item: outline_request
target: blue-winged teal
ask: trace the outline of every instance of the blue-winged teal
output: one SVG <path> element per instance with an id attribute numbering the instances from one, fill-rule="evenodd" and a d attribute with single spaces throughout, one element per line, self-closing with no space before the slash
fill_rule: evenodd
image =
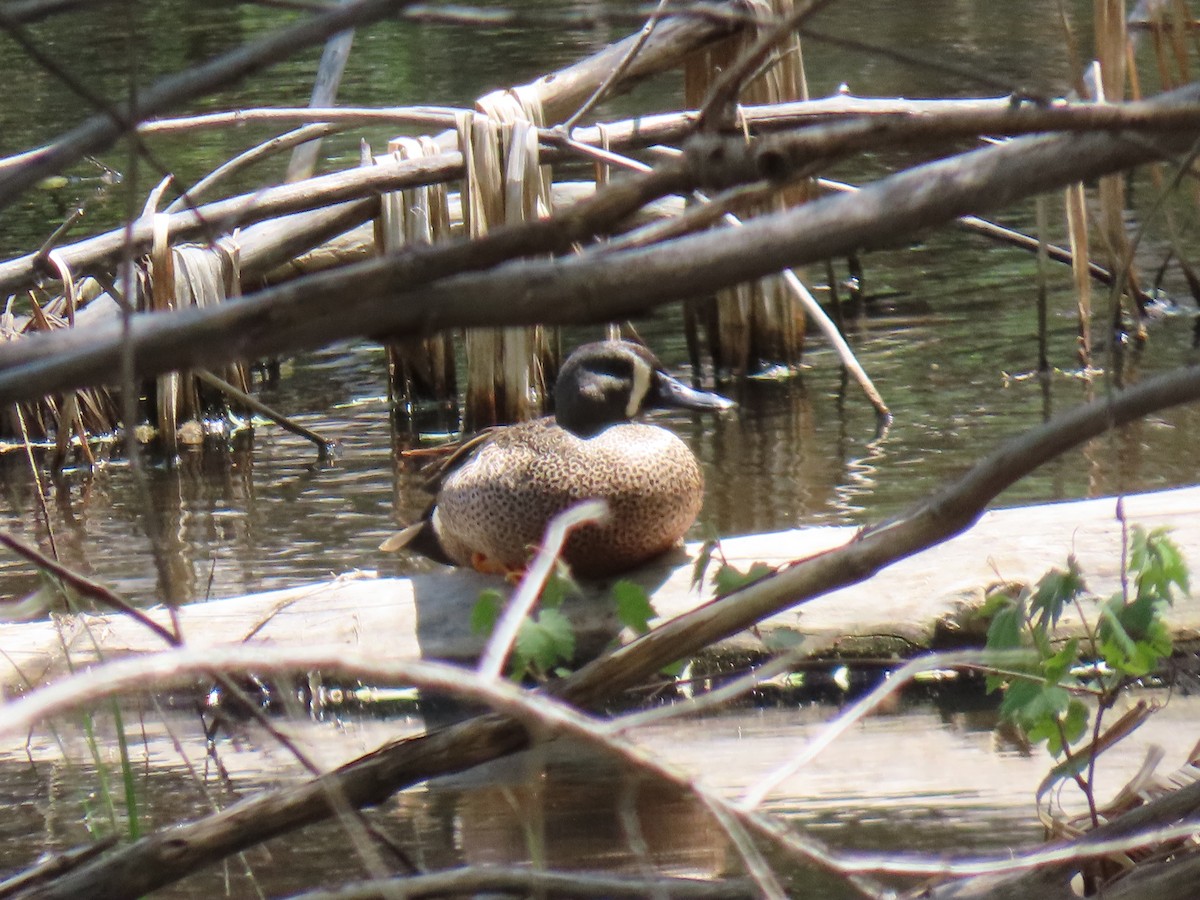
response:
<path id="1" fill-rule="evenodd" d="M 681 439 L 662 427 L 628 421 L 645 409 L 669 407 L 722 410 L 734 404 L 715 394 L 695 390 L 669 376 L 648 349 L 622 340 L 586 344 L 571 354 L 560 371 L 555 390 L 556 415 L 489 431 L 463 445 L 446 464 L 434 502 L 421 521 L 383 543 L 387 551 L 406 545 L 440 561 L 494 572 L 523 568 L 552 516 L 579 501 L 601 497 L 609 502 L 610 515 L 604 523 L 576 528 L 566 545 L 563 556 L 577 574 L 596 577 L 625 571 L 675 546 L 694 521 L 703 502 L 703 474 L 694 456 Z"/>

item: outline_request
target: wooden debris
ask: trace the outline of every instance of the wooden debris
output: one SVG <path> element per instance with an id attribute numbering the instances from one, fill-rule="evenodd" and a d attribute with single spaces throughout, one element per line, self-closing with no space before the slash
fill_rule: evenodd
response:
<path id="1" fill-rule="evenodd" d="M 763 654 L 798 636 L 808 656 L 908 656 L 940 647 L 982 644 L 986 624 L 975 616 L 989 586 L 999 581 L 1033 583 L 1050 568 L 1063 566 L 1069 554 L 1077 556 L 1091 594 L 1104 599 L 1120 588 L 1122 529 L 1115 498 L 1104 498 L 989 511 L 970 532 L 893 565 L 876 576 L 765 620 L 757 628 L 714 646 L 715 659 Z M 276 646 L 310 643 L 313 634 L 370 655 L 474 661 L 484 642 L 470 627 L 470 612 L 484 588 L 506 588 L 504 580 L 464 570 L 443 569 L 409 578 L 377 578 L 371 573 L 351 573 L 329 582 L 190 605 L 177 610 L 182 632 L 190 646 L 216 646 L 247 642 Z M 66 673 L 68 656 L 76 668 L 96 660 L 161 650 L 162 640 L 128 618 L 115 614 L 90 614 L 0 626 L 0 685 L 13 692 Z M 743 570 L 758 561 L 776 565 L 824 552 L 855 538 L 856 527 L 825 526 L 723 540 L 723 556 Z M 1123 504 L 1129 526 L 1167 527 L 1192 567 L 1200 557 L 1200 486 L 1124 497 Z M 661 620 L 671 618 L 711 600 L 713 589 L 709 579 L 697 590 L 691 584 L 697 546 L 690 546 L 628 576 L 648 590 Z M 597 653 L 619 630 L 608 583 L 596 583 L 568 604 L 582 654 Z M 1200 599 L 1179 601 L 1166 615 L 1179 649 L 1200 646 Z M 1068 611 L 1060 624 L 1063 636 L 1083 633 L 1077 612 Z M 170 622 L 167 610 L 159 608 L 149 613 L 163 624 Z M 1095 620 L 1096 606 L 1089 600 L 1082 607 Z"/>

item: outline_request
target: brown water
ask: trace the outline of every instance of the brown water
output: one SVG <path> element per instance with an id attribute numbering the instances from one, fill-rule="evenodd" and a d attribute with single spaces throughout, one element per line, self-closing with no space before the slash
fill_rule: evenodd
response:
<path id="1" fill-rule="evenodd" d="M 948 229 L 922 238 L 897 234 L 897 249 L 865 258 L 869 307 L 847 324 L 849 340 L 896 415 L 890 431 L 876 441 L 874 414 L 818 337 L 810 340 L 801 377 L 726 386 L 740 406 L 725 416 L 668 415 L 657 420 L 688 440 L 705 466 L 709 492 L 696 533 L 736 534 L 816 523 L 868 523 L 890 516 L 962 472 L 1000 441 L 1106 389 L 1059 373 L 1048 384 L 1009 378 L 1036 365 L 1033 261 L 1027 256 Z M 378 554 L 378 542 L 423 503 L 413 478 L 394 473 L 396 434 L 387 404 L 383 351 L 364 343 L 336 346 L 286 362 L 279 383 L 262 387 L 262 399 L 337 442 L 334 458 L 320 462 L 308 444 L 271 426 L 258 426 L 228 454 L 197 454 L 148 470 L 150 502 L 144 504 L 128 466 L 116 461 L 44 478 L 49 522 L 61 560 L 141 603 L 196 601 L 299 584 L 353 569 L 408 572 L 411 560 Z M 842 846 L 995 851 L 1035 841 L 1031 795 L 1047 766 L 996 743 L 991 714 L 923 706 L 869 722 L 768 804 Z M 469 785 L 439 783 L 405 793 L 381 813 L 384 821 L 431 865 L 516 858 L 541 842 L 554 864 L 607 865 L 625 846 L 618 814 L 598 803 L 621 795 L 612 768 L 564 755 L 538 783 L 546 806 L 528 803 L 523 781 L 493 771 Z M 525 80 L 598 47 L 626 27 L 521 26 L 496 30 L 392 24 L 358 37 L 342 99 L 346 104 L 462 103 L 496 86 Z M 816 23 L 831 33 L 871 33 L 871 39 L 949 62 L 1012 87 L 1060 91 L 1067 73 L 1053 5 L 873 1 L 836 5 Z M 1009 504 L 1194 483 L 1195 408 L 1158 415 L 1050 463 L 1001 498 Z M 736 794 L 808 736 L 832 711 L 817 707 L 734 712 L 708 720 L 653 728 L 645 738 L 670 759 Z M 33 770 L 15 750 L 0 765 L 0 788 L 6 800 L 7 869 L 30 861 L 30 837 L 52 849 L 84 842 L 81 809 L 94 809 L 92 765 L 51 762 L 56 753 L 36 752 Z M 244 40 L 276 20 L 270 10 L 161 1 L 140 13 L 158 37 L 144 63 L 149 71 L 168 71 Z M 924 96 L 991 92 L 963 77 L 922 71 L 887 58 L 813 44 L 805 52 L 814 96 L 847 82 L 858 94 Z M 655 855 L 678 872 L 710 872 L 722 864 L 705 848 L 714 826 L 676 796 L 651 796 L 642 815 Z M 0 154 L 34 146 L 78 119 L 78 106 L 52 78 L 16 65 L 40 107 L 33 118 L 22 101 L 0 101 Z M 346 839 L 340 830 L 317 830 L 294 842 L 271 844 L 270 891 L 294 889 L 346 873 Z M 204 804 L 161 730 L 162 716 L 146 715 L 151 774 L 143 788 L 157 822 L 203 814 Z M 123 62 L 93 32 L 118 24 L 79 16 L 33 32 L 51 47 L 81 48 L 70 63 L 115 94 Z M 47 530 L 24 456 L 0 455 L 0 526 L 47 547 Z M 221 800 L 297 776 L 293 762 L 255 735 L 220 749 L 231 775 Z M 332 762 L 419 727 L 419 722 L 350 719 L 307 726 L 320 757 Z M 306 103 L 313 53 L 211 106 Z M 1190 314 L 1164 316 L 1135 367 L 1143 374 L 1192 362 Z M 0 221 L 0 248 L 12 253 L 36 245 L 55 219 L 55 200 L 38 195 Z M 1057 268 L 1051 295 L 1051 359 L 1062 369 L 1073 369 L 1074 327 L 1068 272 Z M 253 139 L 239 132 L 161 148 L 192 178 Z M 687 375 L 677 313 L 667 310 L 638 328 L 667 363 Z M 0 598 L 17 599 L 37 586 L 30 568 L 7 554 L 0 558 Z M 673 107 L 673 82 L 610 104 L 609 111 Z M 331 157 L 356 157 L 357 137 L 330 142 Z M 1028 228 L 1031 207 L 1006 212 L 1005 223 Z M 164 719 L 193 735 L 194 719 L 171 714 Z M 597 336 L 595 329 L 569 333 L 567 346 Z M 233 862 L 234 897 L 249 890 Z M 120 212 L 117 204 L 95 210 L 99 223 Z M 1146 244 L 1144 256 L 1159 259 L 1163 248 Z M 513 810 L 536 810 L 537 821 L 525 821 Z M 529 9 L 573 8 L 547 1 Z M 415 429 L 444 428 L 431 417 Z M 489 52 L 461 54 L 465 42 Z M 126 168 L 118 152 L 106 161 Z"/>
<path id="2" fill-rule="evenodd" d="M 429 871 L 466 864 L 513 865 L 538 860 L 551 869 L 604 869 L 637 875 L 646 862 L 665 874 L 701 877 L 727 872 L 734 863 L 720 829 L 695 801 L 657 783 L 630 778 L 626 769 L 582 747 L 561 742 L 400 793 L 381 808 L 368 811 L 369 820 Z M 887 713 L 866 719 L 767 796 L 762 808 L 839 851 L 903 851 L 962 859 L 1001 856 L 1042 842 L 1033 796 L 1049 767 L 1048 756 L 1023 751 L 997 733 L 995 711 L 964 704 L 961 696 L 948 703 L 903 703 Z M 211 803 L 226 805 L 261 790 L 295 784 L 305 775 L 298 764 L 255 726 L 223 734 L 207 756 L 199 720 L 185 711 L 125 708 L 143 828 L 204 815 Z M 1 827 L 0 869 L 14 870 L 28 863 L 33 847 L 50 851 L 81 845 L 112 829 L 81 722 L 58 722 L 55 733 L 36 731 L 28 745 L 0 749 L 0 795 L 8 812 Z M 735 710 L 639 728 L 635 738 L 640 747 L 708 790 L 736 799 L 802 750 L 837 711 L 823 705 Z M 270 897 L 367 876 L 367 869 L 354 850 L 355 827 L 328 823 L 279 840 L 160 892 L 163 897 L 252 896 L 256 885 Z M 1158 773 L 1165 776 L 1185 761 L 1198 712 L 1195 698 L 1146 691 L 1141 698 L 1164 703 L 1164 709 L 1100 762 L 1097 793 L 1103 803 L 1133 776 L 1155 744 L 1168 749 Z M 421 727 L 419 717 L 369 718 L 328 714 L 323 721 L 292 720 L 288 732 L 310 759 L 329 768 Z M 773 859 L 780 876 L 804 887 L 796 896 L 833 899 L 855 895 L 799 860 Z M 92 721 L 110 781 L 117 778 L 111 719 L 101 710 Z M 1057 816 L 1075 816 L 1085 811 L 1081 794 L 1067 784 L 1050 794 Z"/>

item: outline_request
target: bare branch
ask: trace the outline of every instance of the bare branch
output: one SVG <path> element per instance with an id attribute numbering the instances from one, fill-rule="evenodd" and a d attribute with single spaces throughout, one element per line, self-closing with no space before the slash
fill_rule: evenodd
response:
<path id="1" fill-rule="evenodd" d="M 333 890 L 308 892 L 290 896 L 287 900 L 374 900 L 396 896 L 408 898 L 477 896 L 495 894 L 557 898 L 624 898 L 667 897 L 682 900 L 736 900 L 758 896 L 748 882 L 728 879 L 713 880 L 663 876 L 659 878 L 604 873 L 543 871 L 522 867 L 480 865 L 434 872 L 416 876 L 347 884 Z"/>
<path id="2" fill-rule="evenodd" d="M 54 576 L 77 593 L 96 601 L 106 607 L 127 614 L 172 646 L 179 646 L 183 642 L 179 636 L 164 627 L 105 586 L 83 576 L 21 541 L 6 531 L 0 531 L 0 543 L 14 553 Z"/>
<path id="3" fill-rule="evenodd" d="M 748 50 L 740 55 L 733 65 L 724 71 L 713 85 L 699 112 L 697 127 L 702 130 L 714 130 L 732 122 L 737 97 L 746 82 L 753 76 L 776 46 L 783 41 L 804 22 L 825 7 L 831 4 L 832 0 L 806 0 L 763 33 Z"/>
<path id="4" fill-rule="evenodd" d="M 1193 823 L 1169 824 L 1189 803 L 1194 807 L 1200 785 L 1193 785 L 1160 802 L 1143 807 L 1142 827 L 1103 828 L 1077 842 L 1022 854 L 947 860 L 909 854 L 832 851 L 777 820 L 727 799 L 623 736 L 614 735 L 604 723 L 544 696 L 443 663 L 370 659 L 339 646 L 285 649 L 239 647 L 170 650 L 156 655 L 113 662 L 67 678 L 9 704 L 0 731 L 19 734 L 47 715 L 61 714 L 118 693 L 187 682 L 214 672 L 276 674 L 317 669 L 366 680 L 405 683 L 490 706 L 544 735 L 569 736 L 646 773 L 697 795 L 726 821 L 770 841 L 799 860 L 844 876 L 865 896 L 883 897 L 882 888 L 862 876 L 877 873 L 941 877 L 1012 874 L 1047 866 L 1060 880 L 1063 868 L 1086 860 L 1191 835 Z M 321 791 L 348 788 L 354 769 L 376 768 L 387 748 L 297 788 L 245 800 L 200 822 L 166 829 L 31 890 L 23 897 L 133 897 L 171 882 L 246 841 L 246 831 L 256 831 L 258 840 L 280 832 L 262 819 L 279 815 L 281 797 L 321 800 Z M 439 733 L 478 738 L 482 724 L 500 722 L 499 714 L 491 714 Z M 939 658 L 939 665 L 977 664 L 979 653 L 957 653 Z M 905 669 L 910 674 L 923 667 L 919 660 Z M 1032 872 L 1033 880 L 1043 881 L 1045 873 Z M 431 738 L 420 738 L 408 744 L 428 743 Z M 309 814 L 321 811 L 310 803 Z"/>
<path id="5" fill-rule="evenodd" d="M 116 107 L 116 116 L 104 114 L 94 116 L 48 145 L 19 158 L 19 163 L 0 172 L 0 208 L 8 205 L 23 191 L 42 178 L 59 171 L 87 154 L 102 151 L 120 137 L 124 129 L 120 122 L 136 122 L 167 110 L 197 96 L 201 96 L 292 56 L 300 49 L 322 43 L 332 34 L 381 19 L 408 5 L 413 0 L 353 0 L 254 42 L 242 46 L 202 65 L 163 79 L 139 94 L 135 108 L 123 104 Z"/>
<path id="6" fill-rule="evenodd" d="M 721 230 L 687 236 L 662 246 L 543 262 L 535 260 L 487 272 L 478 271 L 520 255 L 557 250 L 610 229 L 646 200 L 698 186 L 696 169 L 713 170 L 710 145 L 703 149 L 698 167 L 667 165 L 651 173 L 614 184 L 559 217 L 498 229 L 479 241 L 433 248 L 420 248 L 303 279 L 216 308 L 136 317 L 129 332 L 141 376 L 153 375 L 183 367 L 202 367 L 316 346 L 359 335 L 421 335 L 452 326 L 614 321 L 634 316 L 659 305 L 856 250 L 887 246 L 962 215 L 1003 207 L 1019 199 L 1065 184 L 1121 170 L 1187 150 L 1200 130 L 1200 123 L 1162 134 L 1157 141 L 1103 133 L 1025 138 L 917 167 L 868 185 L 855 195 L 826 197 L 801 207 L 758 217 L 737 231 Z M 54 391 L 104 382 L 115 371 L 122 341 L 119 329 L 101 326 L 84 333 L 77 329 L 33 336 L 0 347 L 0 403 L 33 398 Z M 762 169 L 752 146 L 740 160 L 727 144 L 716 176 Z M 1200 100 L 1200 83 L 1175 91 L 1156 102 L 1166 107 Z M 790 164 L 787 153 L 768 161 L 767 169 Z"/>

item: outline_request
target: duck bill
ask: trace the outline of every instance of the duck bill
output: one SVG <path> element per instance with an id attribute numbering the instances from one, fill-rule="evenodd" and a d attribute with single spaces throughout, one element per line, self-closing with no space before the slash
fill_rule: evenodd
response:
<path id="1" fill-rule="evenodd" d="M 654 394 L 657 401 L 656 406 L 683 408 L 702 410 L 724 410 L 735 406 L 735 402 L 715 393 L 697 390 L 672 377 L 661 372 L 655 372 Z"/>

